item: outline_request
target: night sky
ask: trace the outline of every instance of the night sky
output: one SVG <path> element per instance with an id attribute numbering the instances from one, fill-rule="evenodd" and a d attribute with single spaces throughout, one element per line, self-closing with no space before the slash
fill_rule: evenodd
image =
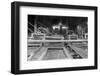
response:
<path id="1" fill-rule="evenodd" d="M 78 17 L 64 16 L 49 16 L 51 15 L 48 16 L 44 15 L 46 16 L 42 15 L 28 15 L 28 22 L 29 22 L 34 25 L 36 21 L 37 26 L 41 25 L 41 26 L 50 28 L 55 24 L 59 24 L 57 23 L 62 22 L 63 25 L 68 26 L 70 30 L 75 30 L 76 26 L 80 24 L 85 26 L 86 28 L 87 26 L 87 24 L 86 24 L 88 20 L 88 18 L 86 17 Z M 31 27 L 28 23 L 28 28 L 34 29 L 32 28 L 34 27 Z"/>

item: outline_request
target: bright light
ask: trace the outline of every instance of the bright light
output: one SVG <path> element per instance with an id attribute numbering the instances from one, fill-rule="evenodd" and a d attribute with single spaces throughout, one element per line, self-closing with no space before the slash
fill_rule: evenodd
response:
<path id="1" fill-rule="evenodd" d="M 55 28 L 60 29 L 60 26 L 52 26 L 53 30 L 57 29 Z"/>
<path id="2" fill-rule="evenodd" d="M 62 29 L 68 29 L 68 27 L 64 26 L 63 25 Z"/>

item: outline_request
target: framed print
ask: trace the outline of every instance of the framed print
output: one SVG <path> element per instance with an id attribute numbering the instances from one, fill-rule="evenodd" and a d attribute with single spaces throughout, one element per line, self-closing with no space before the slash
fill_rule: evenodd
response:
<path id="1" fill-rule="evenodd" d="M 11 7 L 11 72 L 14 74 L 36 73 L 51 72 L 65 71 L 82 70 L 97 69 L 97 7 L 95 6 L 90 6 L 70 5 L 53 4 L 41 3 L 21 2 L 12 2 Z"/>

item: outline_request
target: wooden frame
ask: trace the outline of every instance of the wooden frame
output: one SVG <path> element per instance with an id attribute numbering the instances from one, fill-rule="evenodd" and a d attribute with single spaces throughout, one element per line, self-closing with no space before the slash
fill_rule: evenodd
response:
<path id="1" fill-rule="evenodd" d="M 51 72 L 66 71 L 80 70 L 84 70 L 97 69 L 97 7 L 93 6 L 88 6 L 72 5 L 67 5 L 55 4 L 39 3 L 23 2 L 12 2 L 11 7 L 11 73 L 16 74 L 21 74 L 32 73 L 36 73 Z M 68 9 L 66 8 L 71 9 L 77 9 L 81 10 L 79 9 L 86 10 L 93 10 L 95 15 L 93 16 L 95 16 L 94 19 L 94 35 L 95 33 L 94 40 L 94 51 L 95 49 L 94 56 L 94 65 L 92 66 L 88 66 L 72 67 L 68 67 L 56 68 L 40 69 L 34 69 L 20 70 L 20 8 L 21 6 L 30 7 L 37 7 L 52 8 L 56 8 L 60 9 L 58 8 L 64 9 Z"/>

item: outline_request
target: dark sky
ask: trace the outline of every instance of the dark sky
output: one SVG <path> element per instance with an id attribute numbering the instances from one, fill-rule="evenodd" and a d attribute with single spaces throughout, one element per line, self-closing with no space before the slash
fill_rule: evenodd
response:
<path id="1" fill-rule="evenodd" d="M 32 23 L 34 26 L 35 21 L 38 25 L 44 26 L 42 27 L 47 27 L 51 28 L 54 24 L 59 24 L 57 23 L 62 22 L 62 24 L 68 26 L 70 30 L 71 29 L 74 30 L 78 24 L 87 24 L 85 23 L 89 20 L 88 19 L 87 17 L 78 17 L 64 16 L 50 16 L 36 15 L 28 15 L 28 22 Z M 30 26 L 28 25 L 28 27 L 32 27 Z"/>

